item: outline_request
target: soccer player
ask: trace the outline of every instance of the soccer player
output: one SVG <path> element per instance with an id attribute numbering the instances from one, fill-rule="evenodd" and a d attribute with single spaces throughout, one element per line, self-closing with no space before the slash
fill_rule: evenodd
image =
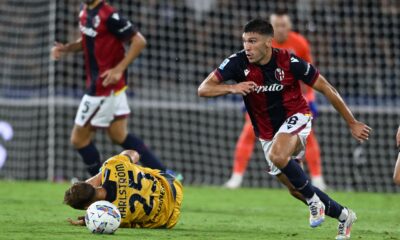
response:
<path id="1" fill-rule="evenodd" d="M 127 117 L 130 111 L 125 91 L 127 87 L 127 66 L 137 58 L 146 45 L 146 40 L 131 22 L 127 20 L 103 0 L 85 0 L 79 15 L 79 27 L 82 35 L 77 41 L 66 44 L 57 43 L 51 50 L 51 55 L 54 60 L 59 60 L 64 54 L 83 51 L 85 60 L 87 78 L 86 82 L 87 90 L 81 102 L 76 115 L 75 122 L 71 135 L 71 143 L 78 152 L 86 165 L 88 171 L 92 176 L 97 174 L 101 165 L 99 152 L 92 141 L 96 128 L 106 128 L 108 135 L 113 142 L 120 145 L 124 149 L 136 149 L 141 156 L 141 161 L 144 166 L 165 171 L 165 167 L 159 160 L 145 145 L 142 140 L 127 131 Z M 124 42 L 131 42 L 125 55 Z"/>
<path id="2" fill-rule="evenodd" d="M 282 49 L 272 48 L 272 40 L 274 33 L 272 25 L 266 21 L 259 19 L 253 19 L 245 25 L 242 37 L 244 49 L 232 55 L 228 58 L 202 82 L 198 89 L 198 95 L 204 97 L 213 97 L 231 94 L 238 94 L 242 95 L 255 132 L 260 141 L 270 169 L 269 173 L 274 176 L 287 187 L 292 195 L 307 202 L 310 212 L 309 222 L 311 227 L 316 227 L 322 224 L 326 215 L 339 220 L 338 233 L 336 239 L 349 239 L 351 227 L 356 219 L 355 212 L 339 204 L 322 191 L 313 186 L 297 160 L 303 157 L 306 140 L 311 130 L 311 112 L 302 94 L 299 81 L 303 82 L 325 95 L 347 123 L 354 138 L 361 142 L 368 140 L 370 127 L 361 122 L 357 121 L 334 87 L 321 75 L 315 67 L 287 51 Z M 226 80 L 235 80 L 238 84 L 225 84 Z"/>
<path id="3" fill-rule="evenodd" d="M 173 176 L 159 170 L 141 167 L 136 164 L 140 157 L 136 151 L 130 150 L 125 150 L 120 154 L 113 157 L 104 162 L 100 173 L 84 182 L 78 182 L 71 186 L 65 193 L 64 202 L 73 208 L 82 210 L 86 209 L 93 203 L 100 200 L 106 200 L 114 204 L 119 210 L 121 214 L 121 227 L 160 228 L 171 228 L 175 226 L 178 221 L 180 214 L 180 209 L 183 198 L 183 192 L 181 183 L 174 178 Z M 84 218 L 79 216 L 77 220 L 67 219 L 72 225 L 85 225 Z"/>
<path id="4" fill-rule="evenodd" d="M 277 48 L 288 49 L 289 51 L 307 62 L 312 63 L 312 58 L 309 45 L 306 39 L 301 35 L 293 31 L 291 20 L 286 11 L 279 10 L 270 15 L 270 21 L 274 29 L 274 37 L 272 41 L 272 47 Z M 241 133 L 236 145 L 234 157 L 234 163 L 232 176 L 224 185 L 225 187 L 233 189 L 240 187 L 242 183 L 244 174 L 253 151 L 256 138 L 249 115 L 245 113 L 245 122 Z M 322 190 L 326 190 L 326 185 L 322 173 L 320 148 L 314 132 L 312 129 L 307 139 L 305 155 L 306 162 L 310 173 L 312 184 Z M 317 116 L 317 107 L 315 101 L 315 94 L 312 88 L 301 82 L 300 82 L 303 94 L 308 104 L 313 115 L 313 121 Z"/>
<path id="5" fill-rule="evenodd" d="M 400 125 L 399 127 L 396 136 L 396 144 L 399 150 L 399 151 L 395 167 L 394 172 L 393 179 L 395 184 L 400 185 Z"/>

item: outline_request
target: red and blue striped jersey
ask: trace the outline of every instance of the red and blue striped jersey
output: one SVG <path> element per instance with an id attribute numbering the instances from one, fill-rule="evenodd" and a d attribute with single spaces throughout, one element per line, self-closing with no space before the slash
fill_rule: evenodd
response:
<path id="1" fill-rule="evenodd" d="M 318 71 L 313 65 L 282 49 L 273 48 L 271 59 L 266 65 L 260 65 L 249 63 L 244 51 L 236 53 L 225 59 L 221 65 L 215 70 L 215 74 L 220 81 L 233 80 L 237 82 L 252 81 L 256 83 L 258 87 L 251 93 L 243 97 L 245 104 L 253 125 L 257 137 L 266 140 L 271 140 L 280 127 L 288 117 L 297 113 L 302 113 L 306 114 L 310 113 L 308 105 L 302 94 L 299 79 L 311 87 L 319 75 Z"/>
<path id="2" fill-rule="evenodd" d="M 112 7 L 103 1 L 93 9 L 90 9 L 84 4 L 79 15 L 80 20 L 79 25 L 81 33 L 85 60 L 86 74 L 86 80 L 87 94 L 94 96 L 108 96 L 112 91 L 116 92 L 122 89 L 126 86 L 127 74 L 126 70 L 121 79 L 115 84 L 103 88 L 101 74 L 107 70 L 113 68 L 124 58 L 125 54 L 123 43 L 129 40 L 135 35 L 137 31 L 133 24 L 122 16 Z"/>

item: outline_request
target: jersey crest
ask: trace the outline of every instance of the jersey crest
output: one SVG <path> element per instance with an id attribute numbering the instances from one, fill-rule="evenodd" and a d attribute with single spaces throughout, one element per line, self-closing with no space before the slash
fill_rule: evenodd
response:
<path id="1" fill-rule="evenodd" d="M 282 69 L 278 67 L 278 68 L 275 69 L 275 77 L 279 82 L 280 80 L 280 82 L 284 80 L 285 76 L 283 69 Z"/>

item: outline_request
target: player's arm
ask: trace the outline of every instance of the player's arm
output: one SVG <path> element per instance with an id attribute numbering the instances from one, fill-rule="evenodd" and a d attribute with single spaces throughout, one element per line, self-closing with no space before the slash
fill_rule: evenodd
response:
<path id="1" fill-rule="evenodd" d="M 400 125 L 399 127 L 396 136 L 396 144 L 399 150 L 399 151 L 395 167 L 394 171 L 393 180 L 395 184 L 400 185 Z"/>
<path id="2" fill-rule="evenodd" d="M 83 47 L 82 46 L 82 38 L 80 38 L 73 42 L 65 44 L 59 43 L 60 42 L 55 42 L 55 43 L 51 50 L 51 58 L 54 60 L 59 60 L 64 54 L 69 53 L 73 53 L 77 52 L 82 51 Z"/>
<path id="3" fill-rule="evenodd" d="M 314 83 L 313 88 L 325 95 L 325 96 L 344 119 L 348 125 L 354 138 L 360 142 L 368 140 L 370 132 L 372 129 L 364 123 L 357 121 L 348 107 L 335 88 L 320 74 Z"/>
<path id="4" fill-rule="evenodd" d="M 244 96 L 252 92 L 258 86 L 253 82 L 243 82 L 236 84 L 226 84 L 220 81 L 218 77 L 216 76 L 215 72 L 212 72 L 200 85 L 198 89 L 198 95 L 201 97 L 215 97 L 230 94 L 239 94 Z"/>
<path id="5" fill-rule="evenodd" d="M 115 84 L 120 80 L 125 71 L 128 67 L 140 54 L 147 44 L 145 37 L 143 36 L 131 22 L 117 12 L 113 12 L 106 21 L 106 25 L 109 32 L 122 42 L 130 42 L 129 48 L 124 58 L 114 67 L 102 73 L 101 77 L 104 78 L 103 82 L 103 86 Z"/>
<path id="6" fill-rule="evenodd" d="M 131 38 L 129 50 L 127 52 L 125 56 L 119 63 L 117 66 L 102 73 L 101 77 L 104 78 L 103 85 L 104 86 L 106 86 L 114 84 L 118 82 L 121 78 L 125 71 L 129 65 L 131 63 L 139 56 L 142 51 L 146 46 L 147 43 L 145 37 L 139 32 L 138 32 Z"/>
<path id="7" fill-rule="evenodd" d="M 71 225 L 78 226 L 86 226 L 85 219 L 85 217 L 83 216 L 79 216 L 78 215 L 77 220 L 74 220 L 70 218 L 67 218 L 67 220 Z"/>

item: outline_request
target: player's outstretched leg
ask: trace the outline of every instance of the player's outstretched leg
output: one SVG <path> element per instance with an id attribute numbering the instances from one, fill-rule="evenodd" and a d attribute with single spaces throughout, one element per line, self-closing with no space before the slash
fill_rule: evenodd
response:
<path id="1" fill-rule="evenodd" d="M 310 213 L 310 226 L 315 227 L 320 226 L 324 222 L 325 216 L 325 206 L 318 196 L 315 192 L 311 182 L 299 164 L 295 160 L 290 158 L 296 150 L 300 148 L 301 144 L 300 140 L 297 135 L 295 135 L 288 133 L 279 133 L 275 138 L 267 157 L 275 166 L 279 168 L 282 173 L 286 175 L 291 184 L 304 196 L 309 207 Z"/>

